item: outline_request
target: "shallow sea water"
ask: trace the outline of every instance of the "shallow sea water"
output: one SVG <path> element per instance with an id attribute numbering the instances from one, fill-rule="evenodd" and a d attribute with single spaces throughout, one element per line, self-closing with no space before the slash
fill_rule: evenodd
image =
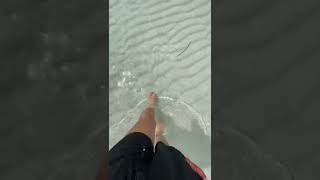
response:
<path id="1" fill-rule="evenodd" d="M 109 147 L 112 148 L 126 133 L 137 120 L 146 103 L 146 97 L 149 91 L 154 91 L 158 94 L 159 105 L 155 116 L 164 120 L 167 125 L 166 136 L 170 144 L 174 146 L 202 167 L 210 179 L 211 159 L 211 58 L 211 1 L 207 0 L 110 0 L 109 5 L 109 128 Z"/>

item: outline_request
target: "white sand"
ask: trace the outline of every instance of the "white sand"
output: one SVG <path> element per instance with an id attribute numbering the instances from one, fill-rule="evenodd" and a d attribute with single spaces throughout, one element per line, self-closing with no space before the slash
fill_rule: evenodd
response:
<path id="1" fill-rule="evenodd" d="M 110 110 L 109 114 L 110 124 L 110 146 L 114 145 L 126 132 L 130 126 L 136 122 L 138 116 L 145 104 L 144 100 L 149 91 L 154 91 L 160 96 L 159 101 L 160 116 L 165 116 L 169 122 L 167 135 L 169 143 L 173 145 L 199 164 L 203 168 L 210 168 L 210 164 L 211 114 L 211 42 L 211 5 L 209 0 L 154 0 L 150 1 L 144 0 L 110 0 L 109 18 L 109 51 L 110 55 L 109 70 L 109 104 Z M 197 128 L 193 125 L 200 126 Z"/>

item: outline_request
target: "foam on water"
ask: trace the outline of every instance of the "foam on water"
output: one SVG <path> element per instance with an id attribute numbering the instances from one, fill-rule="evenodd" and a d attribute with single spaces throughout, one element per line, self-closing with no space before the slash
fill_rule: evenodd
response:
<path id="1" fill-rule="evenodd" d="M 174 146 L 205 169 L 210 169 L 211 115 L 211 78 L 211 53 L 210 49 L 211 43 L 211 5 L 209 0 L 155 0 L 151 1 L 143 0 L 111 0 L 109 14 L 109 48 L 109 106 L 110 148 L 124 136 L 129 129 L 135 123 L 146 104 L 146 97 L 149 91 L 155 91 L 159 97 L 159 107 L 156 114 L 157 118 L 162 118 L 167 124 L 166 136 L 170 144 Z"/>

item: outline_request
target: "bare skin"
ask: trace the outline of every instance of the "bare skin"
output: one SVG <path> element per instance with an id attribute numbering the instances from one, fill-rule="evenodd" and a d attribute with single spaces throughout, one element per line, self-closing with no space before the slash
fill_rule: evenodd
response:
<path id="1" fill-rule="evenodd" d="M 148 104 L 146 108 L 141 114 L 137 123 L 130 129 L 128 133 L 139 132 L 144 134 L 148 136 L 152 141 L 155 144 L 160 141 L 166 144 L 168 144 L 166 140 L 163 136 L 164 128 L 165 130 L 165 125 L 163 121 L 161 120 L 155 120 L 155 111 L 157 100 L 156 95 L 154 92 L 150 92 L 147 98 L 148 102 Z"/>
<path id="2" fill-rule="evenodd" d="M 161 142 L 167 145 L 168 145 L 168 143 L 166 139 L 165 139 L 163 135 L 165 127 L 165 124 L 163 120 L 159 119 L 156 123 L 155 136 L 155 144 L 159 142 Z"/>
<path id="3" fill-rule="evenodd" d="M 148 102 L 148 104 L 146 108 L 141 114 L 137 123 L 130 129 L 128 133 L 139 132 L 144 134 L 148 136 L 152 141 L 152 143 L 156 143 L 161 142 L 165 144 L 168 144 L 166 140 L 163 135 L 165 127 L 164 121 L 162 120 L 155 120 L 155 111 L 157 99 L 156 100 L 156 95 L 154 92 L 150 92 L 147 98 Z M 100 168 L 97 175 L 97 179 L 99 180 L 103 180 L 108 179 L 108 167 L 107 158 L 104 158 L 104 161 L 101 163 Z"/>
<path id="4" fill-rule="evenodd" d="M 155 117 L 156 99 L 156 95 L 154 92 L 150 92 L 147 98 L 148 102 L 148 104 L 146 108 L 141 114 L 137 123 L 130 129 L 128 133 L 139 132 L 144 134 L 148 136 L 152 141 L 154 144 L 155 138 L 155 132 L 156 124 Z"/>

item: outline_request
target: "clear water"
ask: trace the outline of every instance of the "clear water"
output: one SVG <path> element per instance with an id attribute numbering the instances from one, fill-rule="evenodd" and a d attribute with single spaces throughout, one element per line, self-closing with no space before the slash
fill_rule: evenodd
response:
<path id="1" fill-rule="evenodd" d="M 174 146 L 202 167 L 210 178 L 211 160 L 211 109 L 211 10 L 211 0 L 110 0 L 109 5 L 109 93 L 109 106 L 110 148 L 124 136 L 128 130 L 137 120 L 146 103 L 145 99 L 149 91 L 155 91 L 159 98 L 159 107 L 156 114 L 157 118 L 162 118 L 167 124 L 166 136 L 170 144 Z"/>

